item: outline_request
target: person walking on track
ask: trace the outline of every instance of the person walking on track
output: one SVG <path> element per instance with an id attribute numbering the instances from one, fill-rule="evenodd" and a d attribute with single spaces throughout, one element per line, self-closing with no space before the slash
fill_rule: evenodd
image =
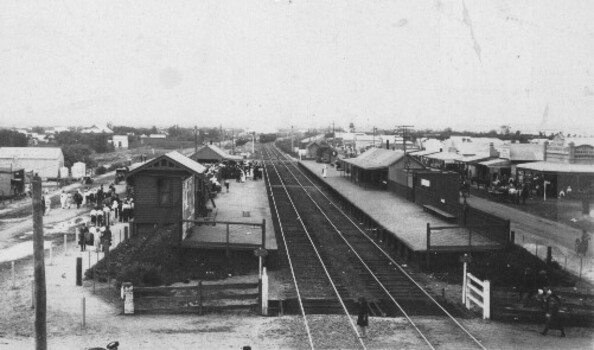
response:
<path id="1" fill-rule="evenodd" d="M 366 329 L 368 327 L 369 309 L 368 303 L 364 297 L 360 297 L 359 300 L 359 305 L 357 323 L 360 329 L 360 333 L 359 337 L 361 338 L 365 338 L 367 336 Z"/>

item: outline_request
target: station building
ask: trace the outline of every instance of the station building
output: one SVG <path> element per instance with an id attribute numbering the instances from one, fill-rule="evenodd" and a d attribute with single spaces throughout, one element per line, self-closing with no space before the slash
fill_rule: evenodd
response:
<path id="1" fill-rule="evenodd" d="M 182 220 L 194 220 L 198 217 L 206 214 L 206 203 L 209 198 L 205 178 L 206 167 L 177 152 L 173 151 L 151 160 L 130 171 L 128 175 L 127 180 L 134 189 L 134 213 L 133 230 L 137 232 L 146 229 L 150 229 L 156 225 L 160 226 L 167 225 L 178 225 L 180 243 L 184 232 L 191 227 L 181 227 Z"/>

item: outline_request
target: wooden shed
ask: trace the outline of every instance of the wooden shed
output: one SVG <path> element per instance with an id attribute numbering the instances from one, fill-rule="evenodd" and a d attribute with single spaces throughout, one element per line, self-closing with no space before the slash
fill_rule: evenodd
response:
<path id="1" fill-rule="evenodd" d="M 25 173 L 24 169 L 0 168 L 0 198 L 6 198 L 20 195 L 24 192 L 25 178 Z"/>
<path id="2" fill-rule="evenodd" d="M 225 160 L 238 161 L 243 160 L 243 157 L 232 155 L 227 153 L 220 148 L 215 145 L 205 145 L 189 157 L 193 160 L 202 163 L 218 163 Z"/>
<path id="3" fill-rule="evenodd" d="M 209 198 L 208 191 L 205 185 L 205 177 L 206 167 L 177 152 L 173 151 L 149 161 L 130 171 L 127 180 L 134 189 L 134 231 L 155 225 L 162 225 L 179 224 L 182 219 L 193 220 L 206 214 L 206 203 Z M 183 229 L 184 233 L 189 227 Z"/>

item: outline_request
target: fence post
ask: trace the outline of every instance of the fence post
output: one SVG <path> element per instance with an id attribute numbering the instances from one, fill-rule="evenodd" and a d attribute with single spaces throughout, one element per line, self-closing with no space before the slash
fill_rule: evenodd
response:
<path id="1" fill-rule="evenodd" d="M 262 248 L 266 249 L 266 219 L 263 219 L 262 222 Z"/>
<path id="2" fill-rule="evenodd" d="M 82 257 L 77 257 L 76 260 L 76 285 L 78 286 L 82 286 Z"/>
<path id="3" fill-rule="evenodd" d="M 426 269 L 429 269 L 430 267 L 430 256 L 431 236 L 431 232 L 430 223 L 427 223 L 426 230 L 426 255 Z"/>
<path id="4" fill-rule="evenodd" d="M 127 240 L 128 240 L 129 234 L 129 230 L 128 226 L 124 226 L 124 239 Z"/>
<path id="5" fill-rule="evenodd" d="M 490 319 L 491 310 L 490 291 L 490 281 L 486 279 L 483 283 L 483 319 Z"/>
<path id="6" fill-rule="evenodd" d="M 466 304 L 466 299 L 467 281 L 467 263 L 465 260 L 463 263 L 463 273 L 462 292 L 462 303 L 465 304 Z"/>
<path id="7" fill-rule="evenodd" d="M 229 224 L 226 224 L 226 256 L 229 257 L 230 253 L 230 244 L 229 239 L 230 235 Z"/>
<path id="8" fill-rule="evenodd" d="M 203 313 L 203 284 L 201 280 L 200 280 L 198 285 L 198 289 L 199 307 L 199 314 L 202 315 Z"/>
<path id="9" fill-rule="evenodd" d="M 82 300 L 82 327 L 84 328 L 86 324 L 86 300 L 84 295 L 83 293 Z"/>
<path id="10" fill-rule="evenodd" d="M 262 315 L 267 316 L 268 314 L 268 278 L 266 270 L 266 267 L 263 268 L 262 279 L 262 291 L 261 295 L 262 307 L 261 312 L 262 310 Z"/>
<path id="11" fill-rule="evenodd" d="M 552 260 L 552 247 L 550 246 L 548 246 L 547 249 L 546 264 L 549 265 L 551 264 Z"/>
<path id="12" fill-rule="evenodd" d="M 14 259 L 11 263 L 12 279 L 12 289 L 15 289 L 16 287 L 16 282 L 15 277 L 16 279 L 15 272 L 15 264 Z"/>
<path id="13" fill-rule="evenodd" d="M 50 241 L 50 245 L 49 250 L 50 259 L 48 260 L 50 260 L 48 265 L 53 265 L 53 241 Z"/>

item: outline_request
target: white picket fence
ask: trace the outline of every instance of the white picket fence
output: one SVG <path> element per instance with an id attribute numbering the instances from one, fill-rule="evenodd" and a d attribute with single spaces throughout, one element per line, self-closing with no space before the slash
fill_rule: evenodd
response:
<path id="1" fill-rule="evenodd" d="M 482 281 L 474 276 L 470 273 L 467 273 L 466 276 L 463 294 L 465 300 L 463 300 L 467 309 L 471 308 L 473 304 L 481 308 L 483 312 L 483 319 L 490 319 L 491 311 L 490 281 L 486 280 Z"/>

